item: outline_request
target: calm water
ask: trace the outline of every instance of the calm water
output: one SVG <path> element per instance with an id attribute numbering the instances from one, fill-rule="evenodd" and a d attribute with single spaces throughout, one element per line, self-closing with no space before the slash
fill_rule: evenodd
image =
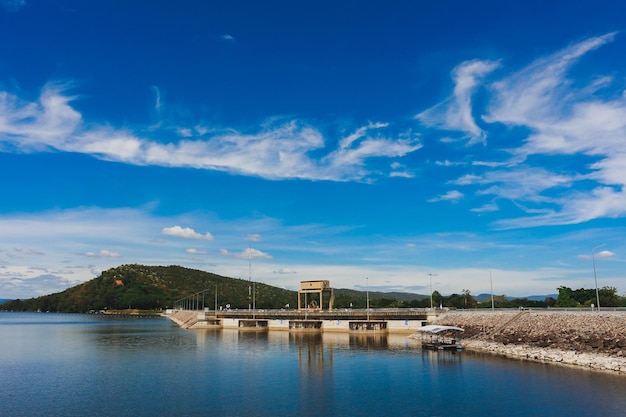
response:
<path id="1" fill-rule="evenodd" d="M 189 331 L 180 329 L 167 319 L 115 319 L 81 315 L 0 312 L 0 416 L 201 416 L 482 416 L 623 416 L 626 412 L 626 378 L 603 374 L 486 357 L 465 352 L 458 354 L 422 351 L 416 343 L 401 336 L 377 337 L 351 337 L 347 334 L 295 335 L 287 332 L 243 333 L 236 331 Z"/>

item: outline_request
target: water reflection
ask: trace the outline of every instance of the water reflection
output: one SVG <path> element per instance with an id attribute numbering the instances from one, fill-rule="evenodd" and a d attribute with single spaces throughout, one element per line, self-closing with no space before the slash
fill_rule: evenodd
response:
<path id="1" fill-rule="evenodd" d="M 113 415 L 248 415 L 263 416 L 286 415 L 310 416 L 325 415 L 408 415 L 425 416 L 458 415 L 473 417 L 488 415 L 524 416 L 545 414 L 614 416 L 623 414 L 626 404 L 624 396 L 624 377 L 508 360 L 464 352 L 438 352 L 422 350 L 419 341 L 400 335 L 372 335 L 341 333 L 295 333 L 286 331 L 244 332 L 234 329 L 183 330 L 167 321 L 104 321 L 94 318 L 51 316 L 11 316 L 3 323 L 0 313 L 0 373 L 6 383 L 0 391 L 0 402 L 2 415 Z M 14 326 L 8 322 L 26 323 Z"/>
<path id="2" fill-rule="evenodd" d="M 388 340 L 387 335 L 376 334 L 372 335 L 368 335 L 360 334 L 355 335 L 349 334 L 349 340 L 350 346 L 356 347 L 356 348 L 368 350 L 373 349 L 388 349 Z"/>
<path id="3" fill-rule="evenodd" d="M 138 321 L 134 319 L 107 322 L 105 320 L 101 326 L 87 325 L 79 331 L 75 329 L 71 332 L 74 338 L 78 340 L 77 336 L 82 335 L 83 343 L 94 344 L 100 349 L 107 351 L 144 351 L 149 350 L 160 351 L 167 350 L 174 351 L 196 349 L 195 337 L 187 332 L 172 332 L 170 327 L 163 327 L 163 321 L 156 319 Z"/>
<path id="4" fill-rule="evenodd" d="M 316 371 L 321 373 L 332 368 L 334 360 L 334 346 L 323 343 L 323 338 L 321 333 L 289 333 L 289 343 L 296 348 L 299 367 L 300 371 Z"/>

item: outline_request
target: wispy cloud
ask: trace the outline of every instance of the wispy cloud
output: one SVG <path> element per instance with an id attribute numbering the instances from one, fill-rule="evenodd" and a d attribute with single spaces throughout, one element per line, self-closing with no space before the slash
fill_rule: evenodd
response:
<path id="1" fill-rule="evenodd" d="M 183 227 L 176 225 L 175 226 L 163 228 L 162 230 L 162 234 L 170 236 L 173 236 L 188 239 L 195 239 L 214 240 L 214 237 L 208 232 L 201 234 L 197 232 L 193 229 L 188 227 L 183 228 Z"/>
<path id="2" fill-rule="evenodd" d="M 0 6 L 6 10 L 10 12 L 15 12 L 17 11 L 26 5 L 26 1 L 24 0 L 0 0 Z"/>
<path id="3" fill-rule="evenodd" d="M 15 252 L 25 255 L 44 255 L 43 253 L 37 250 L 30 248 L 24 247 L 26 248 L 15 248 Z"/>
<path id="4" fill-rule="evenodd" d="M 154 108 L 157 113 L 161 112 L 162 105 L 161 94 L 160 88 L 156 86 L 152 86 L 152 90 L 154 94 L 155 101 Z"/>
<path id="5" fill-rule="evenodd" d="M 247 240 L 255 242 L 259 242 L 261 239 L 261 235 L 259 234 L 249 234 L 245 236 L 244 239 Z"/>
<path id="6" fill-rule="evenodd" d="M 386 135 L 380 131 L 389 127 L 387 123 L 371 123 L 340 141 L 337 149 L 327 149 L 325 138 L 316 128 L 297 120 L 276 120 L 260 127 L 256 132 L 244 133 L 234 129 L 218 130 L 210 126 L 176 127 L 176 136 L 162 141 L 141 137 L 131 130 L 98 125 L 82 121 L 82 115 L 70 105 L 75 97 L 66 94 L 67 85 L 50 83 L 44 87 L 38 101 L 28 102 L 6 92 L 0 92 L 0 146 L 7 150 L 23 152 L 38 152 L 50 150 L 88 154 L 98 158 L 138 165 L 154 165 L 172 167 L 188 167 L 275 179 L 293 178 L 340 181 L 360 181 L 380 171 L 369 167 L 368 161 L 383 158 L 400 158 L 423 147 L 418 138 L 405 132 L 394 137 Z M 159 111 L 163 105 L 158 87 L 154 89 L 156 96 L 155 110 Z M 312 153 L 321 154 L 319 158 L 312 158 Z"/>
<path id="7" fill-rule="evenodd" d="M 495 212 L 500 210 L 499 206 L 497 204 L 493 203 L 487 203 L 480 207 L 469 209 L 473 212 L 478 213 L 482 213 Z"/>
<path id="8" fill-rule="evenodd" d="M 499 228 L 533 227 L 556 224 L 575 224 L 603 217 L 614 218 L 626 215 L 626 98 L 620 89 L 607 95 L 611 88 L 623 89 L 623 83 L 617 83 L 610 77 L 600 74 L 588 75 L 589 82 L 585 83 L 578 74 L 576 81 L 569 78 L 570 69 L 587 54 L 615 40 L 616 32 L 583 40 L 552 54 L 538 59 L 518 71 L 506 75 L 486 86 L 487 104 L 486 109 L 476 108 L 470 98 L 480 80 L 500 66 L 503 74 L 507 68 L 494 61 L 468 61 L 457 66 L 453 72 L 455 87 L 453 95 L 445 101 L 415 116 L 427 125 L 447 131 L 456 130 L 470 138 L 470 143 L 482 140 L 492 127 L 501 124 L 529 132 L 520 147 L 505 149 L 511 157 L 506 161 L 481 161 L 472 165 L 476 170 L 459 178 L 453 184 L 475 187 L 477 195 L 490 195 L 497 199 L 509 199 L 522 210 L 522 217 L 500 220 L 494 223 Z M 483 212 L 495 209 L 496 205 L 487 205 L 472 211 Z M 472 115 L 482 113 L 483 126 L 479 127 Z M 498 145 L 498 137 L 491 137 L 490 146 Z M 551 158 L 560 158 L 558 163 L 550 164 Z M 592 161 L 585 166 L 579 162 L 584 160 Z M 564 157 L 569 158 L 571 163 L 563 163 Z"/>
<path id="9" fill-rule="evenodd" d="M 551 190 L 560 187 L 569 187 L 574 180 L 574 178 L 562 175 L 558 175 L 544 169 L 540 168 L 522 166 L 509 170 L 496 170 L 490 171 L 482 176 L 464 177 L 458 180 L 456 184 L 462 184 L 470 181 L 474 184 L 489 185 L 489 187 L 478 192 L 478 194 L 489 195 L 493 195 L 497 197 L 516 201 L 547 202 L 555 202 L 555 200 L 541 194 L 547 190 Z"/>
<path id="10" fill-rule="evenodd" d="M 463 132 L 468 139 L 470 145 L 480 142 L 485 142 L 486 134 L 477 124 L 473 115 L 472 96 L 478 86 L 481 79 L 499 67 L 499 62 L 474 60 L 460 64 L 453 70 L 452 75 L 455 85 L 453 95 L 441 103 L 414 116 L 427 126 L 440 128 L 446 130 Z"/>
<path id="11" fill-rule="evenodd" d="M 579 105 L 581 100 L 588 100 L 590 91 L 587 87 L 575 91 L 571 81 L 566 78 L 568 71 L 583 55 L 612 41 L 615 37 L 615 32 L 601 36 L 587 39 L 572 45 L 551 55 L 538 59 L 523 69 L 492 84 L 494 95 L 488 108 L 488 113 L 483 118 L 489 122 L 497 122 L 531 127 L 542 131 L 547 128 L 553 123 L 561 124 L 563 118 L 568 119 L 566 112 L 570 109 Z"/>

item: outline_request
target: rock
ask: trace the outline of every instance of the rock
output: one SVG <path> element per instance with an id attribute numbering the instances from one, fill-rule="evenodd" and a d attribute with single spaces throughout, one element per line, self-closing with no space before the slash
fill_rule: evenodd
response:
<path id="1" fill-rule="evenodd" d="M 582 366 L 594 369 L 626 373 L 626 325 L 626 312 L 611 312 L 593 313 L 586 311 L 533 311 L 521 313 L 514 311 L 491 312 L 479 311 L 452 311 L 440 317 L 435 323 L 462 327 L 466 329 L 465 336 L 473 339 L 466 343 L 466 348 L 485 352 L 537 361 Z"/>

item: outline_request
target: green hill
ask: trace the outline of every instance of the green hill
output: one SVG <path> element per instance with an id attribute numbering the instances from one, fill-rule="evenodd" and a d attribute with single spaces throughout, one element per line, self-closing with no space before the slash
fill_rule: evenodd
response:
<path id="1" fill-rule="evenodd" d="M 98 277 L 84 283 L 55 294 L 24 300 L 12 300 L 1 305 L 0 309 L 15 311 L 86 312 L 93 310 L 135 309 L 150 310 L 158 310 L 173 306 L 175 301 L 204 290 L 205 306 L 214 308 L 216 285 L 219 305 L 230 304 L 231 308 L 248 308 L 249 303 L 248 294 L 249 281 L 226 277 L 207 272 L 176 266 L 123 265 L 105 271 Z M 281 308 L 286 304 L 297 305 L 297 292 L 274 287 L 256 282 L 255 287 L 256 307 L 260 309 Z M 202 299 L 199 295 L 198 299 L 201 305 Z"/>

